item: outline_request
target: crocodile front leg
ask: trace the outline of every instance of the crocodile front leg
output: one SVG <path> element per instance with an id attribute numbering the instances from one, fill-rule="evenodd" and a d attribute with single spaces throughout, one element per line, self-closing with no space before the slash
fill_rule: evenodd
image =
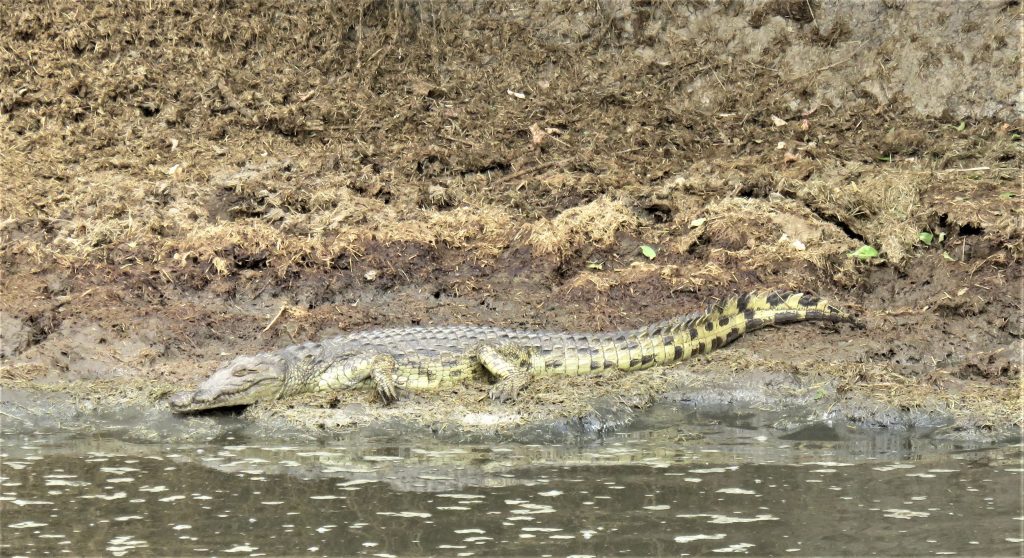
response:
<path id="1" fill-rule="evenodd" d="M 379 354 L 372 359 L 370 366 L 372 367 L 370 377 L 376 389 L 384 404 L 388 404 L 397 400 L 397 391 L 395 380 L 398 364 L 396 360 L 392 355 L 386 354 Z"/>
<path id="2" fill-rule="evenodd" d="M 530 352 L 522 346 L 511 344 L 496 346 L 488 344 L 481 344 L 476 347 L 476 355 L 482 366 L 499 381 L 489 392 L 490 398 L 497 401 L 504 402 L 515 399 L 520 391 L 528 385 L 533 377 Z"/>
<path id="3" fill-rule="evenodd" d="M 345 359 L 337 365 L 327 369 L 320 379 L 317 387 L 317 391 L 348 389 L 368 379 L 372 382 L 382 401 L 387 404 L 397 400 L 396 374 L 398 369 L 398 363 L 393 355 L 382 353 L 365 353 L 353 358 Z"/>

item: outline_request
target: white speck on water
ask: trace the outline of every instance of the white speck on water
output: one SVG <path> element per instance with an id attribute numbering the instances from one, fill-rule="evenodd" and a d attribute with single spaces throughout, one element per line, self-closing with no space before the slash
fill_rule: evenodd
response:
<path id="1" fill-rule="evenodd" d="M 454 533 L 459 534 L 485 534 L 487 531 L 480 529 L 473 528 L 469 529 L 460 529 L 454 530 Z"/>
<path id="2" fill-rule="evenodd" d="M 280 505 L 284 503 L 283 501 L 264 501 L 260 503 L 263 505 Z"/>
<path id="3" fill-rule="evenodd" d="M 20 507 L 28 505 L 52 505 L 55 503 L 51 501 L 33 500 L 26 500 L 3 497 L 0 501 L 10 501 L 11 503 Z"/>
<path id="4" fill-rule="evenodd" d="M 163 492 L 170 490 L 167 487 L 162 485 L 153 487 L 154 486 L 150 486 L 146 485 L 139 488 L 138 490 L 144 492 L 150 492 L 154 493 Z"/>
<path id="5" fill-rule="evenodd" d="M 378 482 L 377 480 L 367 479 L 354 479 L 349 481 L 337 483 L 336 486 L 341 487 L 347 487 L 360 485 L 365 484 Z"/>
<path id="6" fill-rule="evenodd" d="M 882 517 L 886 517 L 902 519 L 907 519 L 925 517 L 929 517 L 931 514 L 927 512 L 920 512 L 904 509 L 887 509 L 883 511 L 885 512 Z"/>
<path id="7" fill-rule="evenodd" d="M 160 498 L 159 501 L 162 502 L 170 502 L 185 499 L 185 495 L 173 495 L 168 497 Z"/>
<path id="8" fill-rule="evenodd" d="M 700 534 L 694 535 L 683 535 L 675 537 L 675 542 L 680 543 L 686 543 L 698 540 L 720 540 L 726 537 L 726 534 L 722 533 L 711 535 Z"/>
<path id="9" fill-rule="evenodd" d="M 756 493 L 755 491 L 739 488 L 723 488 L 716 491 L 716 493 L 730 494 L 749 495 L 755 495 Z"/>
<path id="10" fill-rule="evenodd" d="M 259 548 L 245 544 L 242 545 L 237 545 L 231 548 L 223 550 L 222 552 L 231 553 L 239 553 L 244 552 L 251 553 Z"/>
<path id="11" fill-rule="evenodd" d="M 752 517 L 747 517 L 729 516 L 717 514 L 678 514 L 676 518 L 685 518 L 706 517 L 710 518 L 708 523 L 717 524 L 744 523 L 762 521 L 774 521 L 780 519 L 770 514 L 762 514 Z"/>
<path id="12" fill-rule="evenodd" d="M 669 505 L 652 505 L 650 506 L 643 506 L 643 509 L 654 511 L 659 511 L 671 509 Z"/>
<path id="13" fill-rule="evenodd" d="M 485 497 L 484 495 L 472 494 L 438 494 L 437 497 L 456 499 L 463 500 L 477 499 L 481 499 Z M 510 503 L 507 500 L 506 503 Z"/>
<path id="14" fill-rule="evenodd" d="M 93 499 L 112 500 L 126 498 L 128 494 L 125 492 L 117 492 L 113 494 L 107 494 L 85 495 L 81 496 L 81 498 L 86 499 Z"/>
<path id="15" fill-rule="evenodd" d="M 560 528 L 542 527 L 524 527 L 521 531 L 528 532 L 558 532 L 564 530 Z"/>
<path id="16" fill-rule="evenodd" d="M 443 510 L 462 511 L 470 510 L 471 508 L 463 506 L 439 506 L 435 509 L 439 510 Z"/>
<path id="17" fill-rule="evenodd" d="M 191 525 L 185 524 L 177 524 L 179 525 L 175 525 L 171 528 L 174 530 L 185 530 L 190 529 L 193 527 Z"/>
<path id="18" fill-rule="evenodd" d="M 317 500 L 345 499 L 345 496 L 329 495 L 315 495 L 310 497 L 310 499 Z"/>
<path id="19" fill-rule="evenodd" d="M 400 517 L 407 518 L 427 518 L 432 516 L 432 514 L 427 512 L 402 511 L 400 512 L 375 512 L 379 515 Z"/>
<path id="20" fill-rule="evenodd" d="M 139 519 L 143 519 L 143 516 L 135 515 L 129 515 L 127 516 L 123 516 L 115 517 L 113 521 L 117 521 L 121 522 Z"/>
<path id="21" fill-rule="evenodd" d="M 510 512 L 513 514 L 521 515 L 528 514 L 532 514 L 553 513 L 556 511 L 552 506 L 528 503 L 520 504 L 520 509 L 515 509 Z"/>
<path id="22" fill-rule="evenodd" d="M 362 543 L 362 546 L 367 547 L 375 547 L 379 545 L 379 544 L 380 543 L 367 541 Z"/>
<path id="23" fill-rule="evenodd" d="M 116 537 L 108 542 L 107 550 L 115 556 L 123 556 L 128 553 L 128 551 L 139 548 L 148 547 L 148 543 L 144 541 L 134 539 L 130 536 L 123 536 L 119 537 Z"/>
<path id="24" fill-rule="evenodd" d="M 738 470 L 739 466 L 731 466 L 729 467 L 719 467 L 699 469 L 695 469 L 689 470 L 689 473 L 696 474 L 702 474 L 723 473 Z"/>
<path id="25" fill-rule="evenodd" d="M 60 478 L 53 479 L 47 478 L 44 484 L 49 487 L 56 486 L 67 486 L 72 487 L 85 486 L 91 484 L 85 481 L 80 481 L 64 479 Z"/>
<path id="26" fill-rule="evenodd" d="M 730 546 L 717 549 L 713 549 L 712 552 L 721 553 L 746 553 L 748 549 L 753 547 L 756 545 L 749 543 L 738 543 Z"/>
<path id="27" fill-rule="evenodd" d="M 553 497 L 558 496 L 563 494 L 563 492 L 559 490 L 553 490 L 549 491 L 543 492 L 538 493 L 539 496 L 548 497 Z"/>
<path id="28" fill-rule="evenodd" d="M 21 529 L 39 527 L 47 526 L 48 524 L 44 523 L 40 523 L 31 521 L 25 521 L 19 523 L 9 524 L 8 527 L 16 529 Z"/>

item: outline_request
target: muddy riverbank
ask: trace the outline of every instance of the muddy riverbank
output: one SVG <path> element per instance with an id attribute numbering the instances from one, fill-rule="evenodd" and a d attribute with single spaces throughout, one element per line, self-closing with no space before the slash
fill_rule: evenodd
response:
<path id="1" fill-rule="evenodd" d="M 0 68 L 0 175 L 4 181 L 0 225 L 0 386 L 39 393 L 35 408 L 43 414 L 52 391 L 80 410 L 160 406 L 168 393 L 193 385 L 234 355 L 265 351 L 358 328 L 461 323 L 577 331 L 629 328 L 694 310 L 731 292 L 770 288 L 816 291 L 861 314 L 865 327 L 798 325 L 753 334 L 714 354 L 652 373 L 545 380 L 511 406 L 487 402 L 485 385 L 468 385 L 431 396 L 413 395 L 382 409 L 367 391 L 311 396 L 250 408 L 246 416 L 332 430 L 385 422 L 491 431 L 590 416 L 594 408 L 630 412 L 660 401 L 769 406 L 807 405 L 831 418 L 882 427 L 932 420 L 963 432 L 1007 432 L 1021 427 L 1022 243 L 1019 8 L 1004 2 L 921 3 L 788 1 L 659 4 L 604 3 L 580 12 L 555 1 L 492 7 L 391 1 L 329 4 L 287 3 L 274 10 L 242 3 L 36 4 L 17 0 L 0 5 Z"/>

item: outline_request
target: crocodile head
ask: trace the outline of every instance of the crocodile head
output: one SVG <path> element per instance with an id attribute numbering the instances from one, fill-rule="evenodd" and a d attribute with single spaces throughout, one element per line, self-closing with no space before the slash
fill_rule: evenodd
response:
<path id="1" fill-rule="evenodd" d="M 287 360 L 275 354 L 262 354 L 260 355 L 239 357 L 219 369 L 205 381 L 193 392 L 180 392 L 171 397 L 169 401 L 171 410 L 181 413 L 193 412 L 222 407 L 248 405 L 261 400 L 275 399 L 284 389 L 288 365 Z"/>

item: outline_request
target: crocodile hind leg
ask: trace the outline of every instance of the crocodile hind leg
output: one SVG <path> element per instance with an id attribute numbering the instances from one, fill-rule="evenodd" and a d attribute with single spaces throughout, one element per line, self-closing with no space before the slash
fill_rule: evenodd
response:
<path id="1" fill-rule="evenodd" d="M 515 399 L 520 391 L 529 384 L 533 375 L 530 366 L 530 355 L 528 350 L 518 345 L 510 344 L 495 346 L 487 344 L 482 344 L 476 348 L 476 355 L 483 367 L 493 376 L 499 380 L 489 392 L 490 398 L 497 401 L 504 402 Z"/>

